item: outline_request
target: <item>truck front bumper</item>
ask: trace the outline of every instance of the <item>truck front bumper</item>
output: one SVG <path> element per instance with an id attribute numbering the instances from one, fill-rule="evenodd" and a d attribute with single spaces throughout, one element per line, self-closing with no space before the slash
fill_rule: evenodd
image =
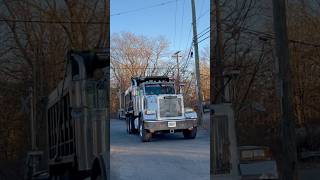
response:
<path id="1" fill-rule="evenodd" d="M 183 120 L 166 120 L 148 121 L 144 121 L 144 129 L 146 129 L 150 131 L 151 132 L 159 131 L 174 130 L 181 130 L 188 129 L 190 130 L 197 126 L 197 119 L 185 119 Z M 169 127 L 169 125 L 167 125 L 171 122 L 175 122 L 176 126 L 174 127 Z"/>

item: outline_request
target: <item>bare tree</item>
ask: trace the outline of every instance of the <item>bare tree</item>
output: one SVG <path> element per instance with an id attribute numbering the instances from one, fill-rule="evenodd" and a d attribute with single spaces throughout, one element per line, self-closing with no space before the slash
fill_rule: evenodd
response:
<path id="1" fill-rule="evenodd" d="M 73 0 L 70 1 L 48 0 L 41 1 L 37 0 L 13 1 L 3 0 L 0 7 L 1 31 L 0 36 L 5 38 L 6 41 L 1 41 L 0 46 L 0 67 L 1 81 L 8 83 L 16 83 L 23 86 L 21 94 L 17 94 L 19 100 L 5 101 L 11 104 L 7 107 L 19 107 L 14 111 L 8 111 L 8 120 L 4 117 L 0 117 L 3 121 L 11 121 L 19 111 L 20 101 L 20 97 L 27 97 L 29 87 L 33 87 L 33 95 L 35 104 L 38 139 L 37 143 L 39 148 L 44 150 L 46 149 L 45 114 L 45 98 L 48 94 L 58 83 L 63 78 L 65 69 L 67 51 L 71 49 L 86 50 L 97 48 L 102 38 L 105 37 L 102 26 L 105 26 L 103 19 L 104 14 L 103 9 L 103 0 L 86 1 L 84 0 L 77 1 Z M 26 122 L 25 118 L 17 117 L 16 121 Z M 16 146 L 15 142 L 11 140 L 10 145 Z M 18 150 L 25 152 L 26 148 Z M 5 92 L 0 88 L 0 93 Z M 5 126 L 0 126 L 1 131 Z M 26 131 L 20 131 L 20 133 L 26 133 Z M 12 128 L 8 126 L 5 128 Z"/>
<path id="2" fill-rule="evenodd" d="M 127 87 L 131 77 L 138 76 L 156 75 L 160 75 L 166 71 L 163 70 L 169 69 L 164 65 L 168 64 L 163 60 L 167 54 L 167 50 L 169 43 L 162 37 L 152 39 L 144 36 L 138 36 L 132 33 L 128 32 L 118 34 L 114 34 L 111 39 L 111 65 L 113 77 L 115 78 L 116 83 L 120 85 L 122 90 Z"/>

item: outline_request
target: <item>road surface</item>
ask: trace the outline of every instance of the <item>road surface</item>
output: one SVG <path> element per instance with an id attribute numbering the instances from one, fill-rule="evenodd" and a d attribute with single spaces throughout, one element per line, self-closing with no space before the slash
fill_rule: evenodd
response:
<path id="1" fill-rule="evenodd" d="M 199 130 L 196 139 L 184 139 L 182 133 L 158 135 L 150 142 L 144 143 L 140 141 L 140 137 L 137 135 L 127 135 L 126 130 L 125 121 L 121 120 L 111 120 L 111 145 L 110 143 L 111 151 L 111 180 L 118 180 L 180 180 L 182 179 L 189 180 L 199 179 L 204 180 L 210 180 L 209 170 L 210 162 L 209 164 L 210 156 L 209 132 L 206 130 Z"/>

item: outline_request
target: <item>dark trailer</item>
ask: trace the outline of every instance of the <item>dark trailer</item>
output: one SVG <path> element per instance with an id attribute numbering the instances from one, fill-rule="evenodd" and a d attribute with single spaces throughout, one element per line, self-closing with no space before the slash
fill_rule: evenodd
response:
<path id="1" fill-rule="evenodd" d="M 108 172 L 109 153 L 108 148 L 109 140 L 107 114 L 107 97 L 109 97 L 107 88 L 109 79 L 106 75 L 109 70 L 109 59 L 106 52 L 90 51 L 70 51 L 68 55 L 66 72 L 63 79 L 56 88 L 51 93 L 48 99 L 47 110 L 49 165 L 49 174 L 52 179 L 63 177 L 69 179 L 82 179 L 91 176 L 91 180 L 99 178 L 106 179 Z"/>

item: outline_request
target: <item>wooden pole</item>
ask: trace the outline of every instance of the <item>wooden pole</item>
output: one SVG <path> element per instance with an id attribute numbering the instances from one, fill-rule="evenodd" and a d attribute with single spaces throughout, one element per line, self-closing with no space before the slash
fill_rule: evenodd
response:
<path id="1" fill-rule="evenodd" d="M 281 128 L 282 154 L 283 160 L 281 169 L 283 170 L 282 175 L 282 180 L 293 180 L 297 179 L 297 154 L 295 132 L 295 124 L 293 112 L 292 91 L 291 80 L 289 55 L 288 42 L 287 27 L 286 22 L 286 5 L 285 0 L 273 0 L 273 8 L 274 26 L 276 45 L 277 58 L 279 66 L 279 74 L 281 97 Z"/>
<path id="2" fill-rule="evenodd" d="M 221 13 L 220 0 L 214 0 L 214 7 L 216 8 L 215 12 L 216 38 L 216 45 L 215 43 L 216 51 L 216 58 L 215 56 L 216 61 L 214 62 L 215 66 L 213 70 L 215 72 L 214 81 L 215 102 L 217 104 L 225 102 L 224 101 L 224 88 L 223 69 L 223 55 L 222 36 L 222 32 Z"/>
<path id="3" fill-rule="evenodd" d="M 177 69 L 177 73 L 175 82 L 176 88 L 177 93 L 180 93 L 180 70 L 179 57 L 183 57 L 179 55 L 180 51 L 178 51 L 171 57 L 175 57 L 176 59 Z"/>
<path id="4" fill-rule="evenodd" d="M 195 69 L 196 75 L 197 93 L 197 97 L 198 115 L 198 120 L 199 118 L 198 124 L 201 125 L 202 125 L 203 110 L 202 103 L 202 94 L 200 78 L 200 72 L 199 61 L 198 42 L 197 31 L 196 22 L 196 18 L 195 1 L 193 0 L 191 0 L 192 12 L 192 17 L 193 35 L 193 39 L 195 55 Z"/>

